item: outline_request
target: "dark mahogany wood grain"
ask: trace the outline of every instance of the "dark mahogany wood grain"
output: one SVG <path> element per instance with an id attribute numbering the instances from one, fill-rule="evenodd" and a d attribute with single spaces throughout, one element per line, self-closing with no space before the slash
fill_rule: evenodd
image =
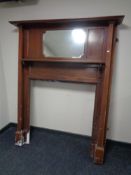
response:
<path id="1" fill-rule="evenodd" d="M 90 64 L 97 65 L 98 68 L 99 65 L 103 65 L 105 64 L 105 60 L 98 60 L 95 58 L 91 59 L 93 60 L 89 59 L 87 60 L 86 58 L 82 59 L 71 59 L 73 58 L 69 59 L 65 59 L 64 57 L 54 59 L 53 57 L 47 57 L 49 58 L 45 57 L 47 58 L 42 59 L 44 58 L 33 59 L 31 58 L 23 58 L 22 61 L 25 62 L 31 62 L 29 63 L 37 62 L 41 63 L 45 62 L 58 63 L 67 63 L 71 62 L 69 63 L 75 63 L 73 64 L 77 63 L 82 65 L 83 63 L 88 65 Z"/>
<path id="2" fill-rule="evenodd" d="M 55 61 L 70 62 L 87 62 L 92 63 L 90 62 L 96 63 L 102 63 L 106 60 L 104 59 L 105 55 L 106 39 L 107 31 L 107 27 L 86 27 L 86 31 L 85 31 L 87 35 L 86 43 L 85 43 L 83 56 L 80 58 L 75 59 L 73 58 L 62 58 L 58 57 L 58 58 L 49 57 L 45 57 L 43 53 L 44 43 L 43 36 L 45 32 L 49 30 L 48 28 L 44 29 L 44 30 L 41 28 L 36 28 L 24 29 L 24 51 L 23 56 L 26 61 L 27 58 L 27 60 L 31 59 L 32 60 L 39 60 L 55 62 Z"/>
<path id="3" fill-rule="evenodd" d="M 43 43 L 42 45 L 43 40 L 42 42 L 42 37 L 43 33 L 41 29 L 32 29 L 32 28 L 29 30 L 24 30 L 24 50 L 23 57 L 28 59 L 32 58 L 30 59 L 34 59 L 38 60 L 36 59 L 43 57 L 42 51 Z"/>
<path id="4" fill-rule="evenodd" d="M 23 139 L 26 143 L 27 135 L 30 129 L 30 80 L 48 80 L 69 82 L 80 83 L 96 84 L 95 101 L 94 114 L 93 118 L 92 131 L 91 152 L 91 156 L 96 164 L 101 164 L 104 162 L 104 158 L 106 139 L 106 132 L 107 124 L 111 82 L 113 62 L 113 56 L 116 38 L 116 29 L 117 25 L 121 23 L 124 17 L 125 16 L 111 16 L 107 17 L 84 18 L 72 19 L 44 20 L 16 21 L 9 22 L 14 25 L 19 27 L 19 41 L 18 82 L 18 122 L 16 134 L 16 143 L 20 143 L 24 144 Z M 86 42 L 84 46 L 84 53 L 81 59 L 61 58 L 45 57 L 42 50 L 44 45 L 43 38 L 43 34 L 48 30 L 70 29 L 74 27 L 86 27 L 88 36 Z"/>
<path id="5" fill-rule="evenodd" d="M 18 123 L 17 128 L 19 131 L 22 127 L 23 129 L 23 101 L 22 103 L 23 99 L 23 83 L 22 85 L 23 79 L 23 70 L 21 62 L 23 55 L 23 46 L 22 48 L 23 44 L 23 30 L 21 26 L 19 29 L 19 47 L 18 62 L 18 88 L 19 86 L 18 91 L 18 105 L 19 103 L 18 108 L 18 117 L 19 115 L 18 119 Z"/>
<path id="6" fill-rule="evenodd" d="M 83 18 L 61 19 L 56 19 L 40 20 L 32 20 L 16 21 L 10 21 L 10 23 L 14 25 L 19 27 L 19 26 L 38 27 L 36 26 L 44 27 L 44 28 L 48 26 L 54 27 L 54 23 L 57 26 L 64 26 L 64 24 L 68 25 L 68 27 L 70 26 L 74 26 L 74 25 L 78 26 L 79 25 L 80 27 L 84 25 L 89 26 L 95 25 L 99 25 L 99 26 L 104 24 L 105 25 L 109 25 L 110 22 L 114 22 L 117 25 L 121 24 L 123 20 L 124 16 L 125 15 L 120 15 L 118 16 L 107 16 L 97 17 Z"/>
<path id="7" fill-rule="evenodd" d="M 88 36 L 87 43 L 85 50 L 86 57 L 88 61 L 95 60 L 93 61 L 97 60 L 99 62 L 103 62 L 105 59 L 104 60 L 106 52 L 105 53 L 106 43 L 107 28 L 102 27 L 104 28 L 89 28 L 88 32 Z"/>
<path id="8" fill-rule="evenodd" d="M 98 128 L 97 135 L 96 143 L 94 153 L 94 159 L 96 163 L 103 163 L 105 147 L 105 137 L 106 133 L 107 121 L 108 106 L 109 104 L 108 99 L 110 91 L 110 80 L 112 72 L 111 73 L 112 69 L 113 49 L 113 43 L 114 37 L 113 39 L 115 28 L 113 23 L 110 23 L 109 27 L 108 28 L 107 48 L 107 53 L 105 58 L 106 62 L 105 66 L 105 70 L 103 73 L 103 79 L 101 83 L 102 84 L 101 91 L 101 97 L 98 98 L 102 101 L 100 101 L 99 106 L 100 113 L 99 114 Z"/>
<path id="9" fill-rule="evenodd" d="M 50 80 L 73 82 L 84 83 L 90 83 L 95 84 L 100 81 L 101 76 L 99 70 L 98 72 L 99 67 L 94 68 L 92 67 L 88 67 L 84 65 L 80 66 L 76 65 L 77 66 L 71 66 L 67 64 L 68 65 L 62 64 L 46 64 L 36 63 L 38 64 L 33 64 L 30 68 L 29 74 L 29 78 L 32 79 Z"/>

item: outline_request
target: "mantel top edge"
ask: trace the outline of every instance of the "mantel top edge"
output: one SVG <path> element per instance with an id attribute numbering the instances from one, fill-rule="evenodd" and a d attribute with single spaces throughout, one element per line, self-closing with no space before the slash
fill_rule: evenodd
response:
<path id="1" fill-rule="evenodd" d="M 53 25 L 58 24 L 64 24 L 62 23 L 67 24 L 74 23 L 78 24 L 76 23 L 82 23 L 97 24 L 107 24 L 111 22 L 113 22 L 117 25 L 121 24 L 124 18 L 124 15 L 121 15 L 117 16 L 107 16 L 97 17 L 81 18 L 77 18 L 61 19 L 53 19 L 37 20 L 28 20 L 14 21 L 10 21 L 8 22 L 18 27 L 21 26 L 34 25 L 47 24 L 45 25 L 49 24 Z"/>

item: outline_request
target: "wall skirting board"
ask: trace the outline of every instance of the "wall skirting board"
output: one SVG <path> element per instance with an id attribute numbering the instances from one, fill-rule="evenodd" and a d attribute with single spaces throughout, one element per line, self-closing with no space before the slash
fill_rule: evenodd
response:
<path id="1" fill-rule="evenodd" d="M 36 129 L 40 131 L 42 131 L 48 133 L 61 134 L 70 135 L 70 136 L 72 135 L 74 137 L 84 137 L 88 139 L 91 139 L 91 136 L 76 134 L 68 132 L 67 132 L 56 130 L 45 128 L 33 126 L 31 126 L 31 130 Z M 112 140 L 111 139 L 107 139 L 107 144 L 114 145 L 120 145 L 126 147 L 131 147 L 131 143 L 118 141 Z M 8 129 L 12 127 L 17 127 L 17 124 L 15 123 L 9 122 L 11 123 L 9 123 L 0 130 L 0 134 L 1 134 L 7 130 Z M 14 142 L 15 144 L 15 141 Z"/>

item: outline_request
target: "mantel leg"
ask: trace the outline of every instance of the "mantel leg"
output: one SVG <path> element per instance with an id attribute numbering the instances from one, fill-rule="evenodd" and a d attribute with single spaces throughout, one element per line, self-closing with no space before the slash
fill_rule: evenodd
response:
<path id="1" fill-rule="evenodd" d="M 100 83 L 98 85 L 97 83 L 96 92 L 95 107 L 93 125 L 92 136 L 91 155 L 93 159 L 96 164 L 103 164 L 106 140 L 107 121 L 108 112 L 109 104 L 110 89 L 112 72 L 113 53 L 114 52 L 113 47 L 115 44 L 115 36 L 113 40 L 113 36 L 115 33 L 115 28 L 113 23 L 110 23 L 108 29 L 108 41 L 107 45 L 106 58 L 105 67 L 103 71 L 101 72 L 102 76 L 102 79 Z"/>
<path id="2" fill-rule="evenodd" d="M 27 65 L 22 62 L 23 54 L 23 42 L 24 39 L 23 32 L 24 34 L 22 26 L 20 27 L 19 28 L 19 53 L 18 58 L 19 56 L 18 63 L 18 120 L 17 129 L 15 137 L 15 144 L 21 146 L 26 143 L 29 143 L 29 133 L 30 133 L 29 121 L 30 97 L 30 82 L 28 74 L 29 74 L 29 65 Z"/>
<path id="3" fill-rule="evenodd" d="M 22 68 L 22 72 L 21 77 L 19 77 L 20 86 L 18 87 L 19 91 L 18 102 L 18 122 L 16 134 L 15 140 L 15 144 L 19 146 L 22 146 L 24 144 L 29 144 L 30 136 L 30 122 L 29 118 L 30 108 L 30 81 L 28 77 L 28 73 L 29 69 L 28 66 L 24 65 L 21 64 Z"/>
<path id="4" fill-rule="evenodd" d="M 96 147 L 97 138 L 98 128 L 99 119 L 100 117 L 99 118 L 100 112 L 101 97 L 101 85 L 102 87 L 101 83 L 98 83 L 96 86 L 95 98 L 94 113 L 93 121 L 92 130 L 92 136 L 91 147 L 90 154 L 92 158 L 94 158 L 94 154 Z"/>
<path id="5" fill-rule="evenodd" d="M 105 83 L 104 79 L 102 82 L 97 84 L 96 89 L 95 107 L 94 113 L 93 124 L 92 135 L 91 152 L 91 156 L 96 164 L 103 164 L 104 158 L 105 147 L 106 139 L 106 132 L 107 122 L 108 104 L 108 100 L 107 100 L 109 93 L 109 89 L 105 86 L 107 82 Z"/>

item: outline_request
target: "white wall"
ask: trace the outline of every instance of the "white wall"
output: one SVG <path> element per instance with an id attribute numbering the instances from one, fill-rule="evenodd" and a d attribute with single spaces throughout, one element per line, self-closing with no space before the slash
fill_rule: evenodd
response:
<path id="1" fill-rule="evenodd" d="M 0 129 L 1 129 L 9 123 L 8 107 L 7 98 L 6 88 L 5 83 L 5 74 L 3 68 L 2 52 L 1 45 L 1 40 L 0 43 Z"/>
<path id="2" fill-rule="evenodd" d="M 32 124 L 38 126 L 51 128 L 64 131 L 77 133 L 86 134 L 90 135 L 92 126 L 91 127 L 93 112 L 94 94 L 95 88 L 94 86 L 90 86 L 78 84 L 65 83 L 57 82 L 52 82 L 32 81 L 31 103 L 31 118 Z"/>
<path id="3" fill-rule="evenodd" d="M 108 137 L 114 140 L 129 142 L 131 143 L 131 131 L 130 127 L 131 119 L 131 106 L 130 108 L 131 100 L 131 71 L 130 67 L 131 63 L 130 53 L 131 29 L 131 13 L 130 9 L 131 5 L 131 0 L 85 0 L 43 0 L 37 1 L 33 3 L 29 3 L 25 5 L 12 3 L 6 4 L 1 4 L 0 9 L 0 38 L 2 54 L 0 54 L 3 65 L 3 74 L 0 81 L 5 83 L 4 92 L 7 98 L 6 102 L 7 108 L 2 109 L 8 111 L 8 115 L 11 122 L 16 122 L 17 114 L 17 63 L 18 41 L 18 34 L 15 27 L 8 23 L 9 20 L 39 19 L 60 18 L 90 17 L 97 16 L 119 15 L 123 14 L 126 16 L 124 20 L 124 25 L 119 27 L 119 39 L 118 48 L 116 54 L 115 69 L 113 77 L 110 111 L 109 114 L 109 128 Z M 91 131 L 91 125 L 93 112 L 94 98 L 94 92 L 95 90 L 93 86 L 71 84 L 55 83 L 49 82 L 51 83 L 37 81 L 32 83 L 31 102 L 31 121 L 33 125 L 49 128 L 71 132 L 90 135 Z"/>

